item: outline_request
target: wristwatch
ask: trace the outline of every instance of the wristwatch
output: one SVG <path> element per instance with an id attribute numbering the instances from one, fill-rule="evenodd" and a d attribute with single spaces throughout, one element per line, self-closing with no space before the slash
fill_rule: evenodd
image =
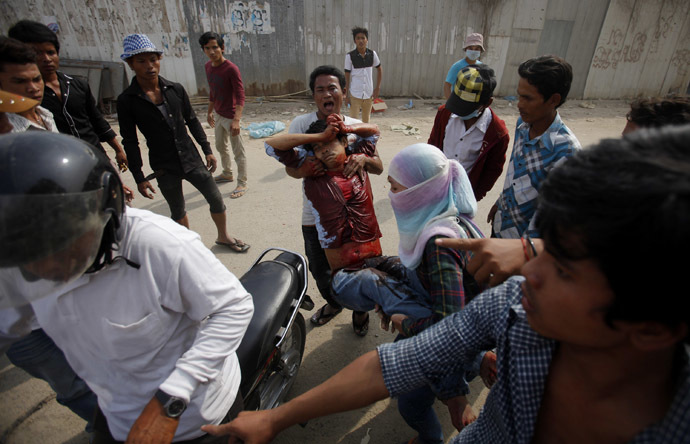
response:
<path id="1" fill-rule="evenodd" d="M 176 397 L 170 395 L 159 389 L 155 394 L 155 398 L 162 404 L 165 415 L 171 418 L 176 418 L 180 417 L 187 407 L 187 403 L 181 398 Z"/>

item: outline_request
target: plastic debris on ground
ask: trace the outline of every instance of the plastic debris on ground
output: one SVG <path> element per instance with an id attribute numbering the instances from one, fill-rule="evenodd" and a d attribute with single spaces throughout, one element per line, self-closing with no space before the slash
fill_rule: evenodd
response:
<path id="1" fill-rule="evenodd" d="M 368 428 L 366 434 L 366 436 L 361 440 L 360 444 L 368 444 L 370 440 L 369 431 L 370 433 L 371 428 Z"/>
<path id="2" fill-rule="evenodd" d="M 372 112 L 376 113 L 377 112 L 382 112 L 386 110 L 387 106 L 385 102 L 381 99 L 380 98 L 376 98 L 373 102 L 372 108 Z"/>
<path id="3" fill-rule="evenodd" d="M 250 137 L 255 139 L 268 137 L 273 135 L 284 130 L 286 126 L 283 122 L 279 121 L 269 121 L 265 122 L 258 122 L 250 123 L 246 129 L 250 132 L 249 133 Z"/>
<path id="4" fill-rule="evenodd" d="M 403 123 L 404 124 L 395 125 L 391 125 L 391 129 L 392 131 L 401 132 L 405 135 L 419 135 L 420 133 L 420 129 L 409 124 Z"/>
<path id="5" fill-rule="evenodd" d="M 412 100 L 410 98 L 409 103 L 402 105 L 401 105 L 396 108 L 403 110 L 408 110 L 414 108 L 414 104 Z"/>

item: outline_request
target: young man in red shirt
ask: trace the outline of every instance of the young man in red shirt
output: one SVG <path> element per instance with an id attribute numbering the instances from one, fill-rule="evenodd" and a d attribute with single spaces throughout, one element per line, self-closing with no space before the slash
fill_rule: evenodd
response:
<path id="1" fill-rule="evenodd" d="M 238 198 L 244 195 L 247 190 L 247 172 L 245 150 L 240 133 L 240 125 L 245 99 L 244 89 L 239 68 L 223 56 L 224 42 L 220 35 L 214 32 L 206 32 L 200 37 L 199 42 L 204 52 L 209 59 L 205 66 L 206 73 L 210 91 L 207 121 L 211 127 L 215 129 L 215 146 L 220 156 L 222 172 L 214 178 L 217 183 L 230 182 L 234 180 L 228 146 L 229 139 L 237 167 L 238 176 L 236 189 L 230 194 L 230 198 Z"/>

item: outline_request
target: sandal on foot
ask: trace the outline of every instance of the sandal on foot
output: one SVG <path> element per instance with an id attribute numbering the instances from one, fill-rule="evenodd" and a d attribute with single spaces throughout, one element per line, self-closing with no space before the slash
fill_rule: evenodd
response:
<path id="1" fill-rule="evenodd" d="M 245 194 L 248 189 L 248 187 L 244 186 L 246 187 L 238 187 L 230 193 L 230 197 L 231 199 L 235 199 L 241 197 Z"/>
<path id="2" fill-rule="evenodd" d="M 368 331 L 369 325 L 369 313 L 365 311 L 365 317 L 363 322 L 358 323 L 356 319 L 359 312 L 353 311 L 352 318 L 353 327 L 355 334 L 362 337 L 366 335 Z"/>
<path id="3" fill-rule="evenodd" d="M 232 251 L 240 253 L 245 253 L 251 246 L 238 239 L 236 239 L 232 242 L 228 242 L 216 241 L 215 244 L 226 247 L 230 248 Z"/>
<path id="4" fill-rule="evenodd" d="M 331 320 L 342 311 L 342 307 L 336 310 L 326 313 L 325 311 L 327 307 L 331 307 L 331 311 L 333 309 L 329 304 L 325 304 L 310 318 L 310 322 L 315 325 L 320 326 L 324 325 Z"/>

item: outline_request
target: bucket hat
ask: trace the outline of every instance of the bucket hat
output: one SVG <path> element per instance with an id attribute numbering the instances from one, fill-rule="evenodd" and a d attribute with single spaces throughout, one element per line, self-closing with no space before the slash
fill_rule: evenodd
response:
<path id="1" fill-rule="evenodd" d="M 482 34 L 478 33 L 470 33 L 466 38 L 463 46 L 463 50 L 470 46 L 479 46 L 481 49 L 481 51 L 485 51 L 483 44 L 483 38 Z"/>
<path id="2" fill-rule="evenodd" d="M 143 34 L 130 34 L 124 38 L 123 45 L 124 53 L 120 56 L 123 61 L 137 54 L 144 53 L 157 53 L 162 55 L 163 51 L 156 48 L 147 35 Z"/>

